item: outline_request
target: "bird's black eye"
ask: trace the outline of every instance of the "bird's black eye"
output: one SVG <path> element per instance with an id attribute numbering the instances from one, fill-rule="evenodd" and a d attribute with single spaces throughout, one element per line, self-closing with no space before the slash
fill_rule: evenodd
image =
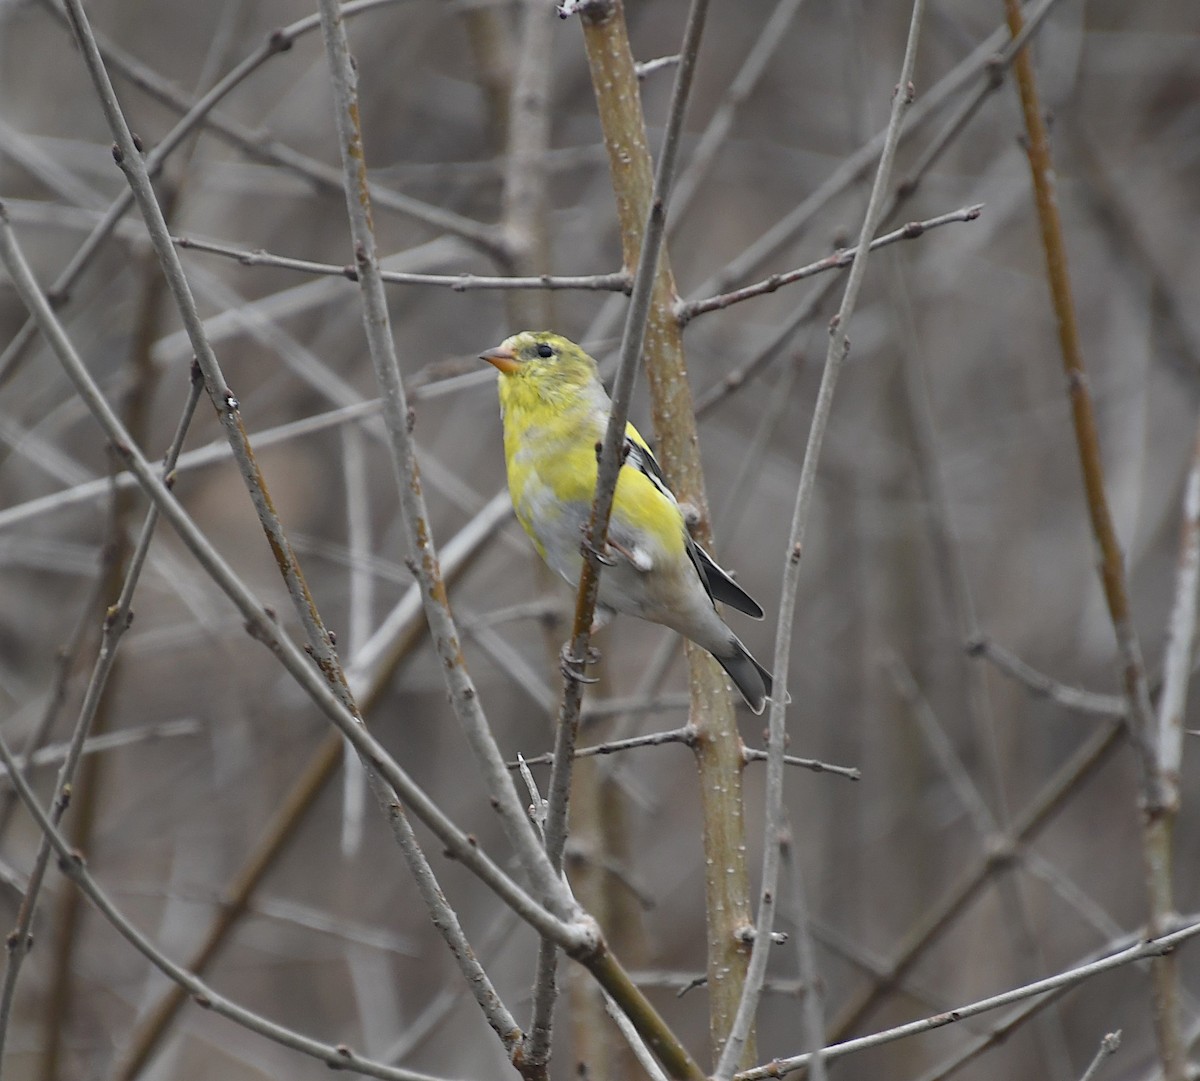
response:
<path id="1" fill-rule="evenodd" d="M 544 359 L 548 359 L 554 355 L 554 351 L 552 347 L 545 343 L 538 343 L 536 350 L 538 356 Z"/>

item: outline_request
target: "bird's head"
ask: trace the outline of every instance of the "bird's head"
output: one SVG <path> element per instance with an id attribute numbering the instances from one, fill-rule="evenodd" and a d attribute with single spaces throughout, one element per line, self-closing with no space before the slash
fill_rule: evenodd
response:
<path id="1" fill-rule="evenodd" d="M 480 358 L 496 367 L 504 380 L 514 380 L 536 389 L 545 397 L 552 397 L 559 393 L 570 393 L 599 384 L 596 362 L 576 344 L 558 334 L 547 331 L 524 331 L 506 338 L 499 346 L 481 353 Z"/>

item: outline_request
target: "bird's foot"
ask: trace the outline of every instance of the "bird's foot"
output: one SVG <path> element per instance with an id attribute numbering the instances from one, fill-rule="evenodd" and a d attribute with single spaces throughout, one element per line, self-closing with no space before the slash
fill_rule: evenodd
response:
<path id="1" fill-rule="evenodd" d="M 653 561 L 644 549 L 635 546 L 632 550 L 618 543 L 610 538 L 607 545 L 624 557 L 636 570 L 645 573 L 653 569 Z"/>
<path id="2" fill-rule="evenodd" d="M 563 646 L 560 656 L 560 670 L 567 679 L 584 684 L 593 684 L 599 682 L 598 677 L 589 677 L 584 674 L 583 665 L 595 663 L 600 659 L 599 651 L 589 645 L 583 658 L 573 656 L 569 642 Z"/>
<path id="3" fill-rule="evenodd" d="M 584 534 L 581 544 L 581 550 L 585 558 L 590 555 L 595 557 L 603 566 L 613 567 L 616 563 L 615 558 L 610 554 L 612 550 L 611 545 L 606 544 L 603 551 L 596 548 L 591 542 L 587 535 L 587 526 L 583 525 Z"/>

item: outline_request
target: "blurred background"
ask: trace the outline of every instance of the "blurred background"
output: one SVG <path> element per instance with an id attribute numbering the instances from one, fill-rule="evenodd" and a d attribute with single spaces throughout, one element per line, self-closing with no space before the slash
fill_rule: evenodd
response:
<path id="1" fill-rule="evenodd" d="M 982 202 L 982 215 L 888 247 L 872 258 L 819 472 L 791 653 L 790 753 L 861 769 L 861 781 L 793 769 L 786 793 L 829 1027 L 844 1037 L 923 1016 L 1068 967 L 1140 928 L 1147 919 L 1135 759 L 1107 716 L 1035 696 L 964 646 L 981 634 L 1065 685 L 1119 695 L 1114 638 L 1098 582 L 1012 83 L 981 103 L 891 219 L 891 227 Z M 217 990 L 313 1037 L 446 1077 L 515 1077 L 433 930 L 377 808 L 342 771 L 331 730 L 165 526 L 159 527 L 97 726 L 132 740 L 91 757 L 68 821 L 104 887 L 172 958 L 192 956 L 304 770 L 325 770 L 208 972 Z M 1063 0 L 1033 45 L 1052 133 L 1075 294 L 1114 516 L 1127 559 L 1134 614 L 1152 678 L 1160 671 L 1200 389 L 1200 265 L 1193 236 L 1200 206 L 1200 27 L 1193 4 Z M 669 252 L 682 298 L 696 299 L 819 259 L 858 233 L 871 175 L 850 175 L 765 257 L 724 269 L 824 185 L 885 125 L 907 33 L 908 5 L 713 3 L 688 118 Z M 371 406 L 375 393 L 354 283 L 192 249 L 183 252 L 193 291 L 317 603 L 350 665 L 410 585 L 391 465 Z M 19 341 L 26 314 L 10 283 L 0 281 L 0 724 L 15 748 L 69 736 L 115 588 L 109 555 L 139 526 L 145 501 L 111 485 L 107 445 L 42 340 Z M 417 0 L 376 5 L 347 22 L 359 69 L 367 163 L 379 188 L 455 213 L 449 224 L 380 197 L 373 218 L 389 269 L 443 274 L 507 272 L 456 223 L 496 224 L 504 213 L 506 88 L 523 49 L 515 5 Z M 825 275 L 691 320 L 684 335 L 719 557 L 768 611 L 763 624 L 730 618 L 756 655 L 769 660 L 796 483 L 839 283 Z M 156 185 L 177 236 L 341 267 L 352 260 L 321 33 L 312 28 L 256 69 L 167 159 Z M 323 1078 L 327 1067 L 186 1004 L 140 1073 L 128 1057 L 168 984 L 50 871 L 9 1027 L 6 1078 Z M 611 365 L 626 300 L 599 290 L 555 291 L 542 300 L 500 291 L 392 284 L 388 297 L 438 544 L 466 529 L 504 484 L 494 371 L 475 360 L 547 303 L 550 324 Z M 705 989 L 675 992 L 705 967 L 702 853 L 694 761 L 684 748 L 666 745 L 599 760 L 608 804 L 582 819 L 571 867 L 609 883 L 602 923 L 695 1055 L 707 1063 Z M 39 281 L 50 287 L 124 185 L 100 109 L 68 30 L 47 4 L 0 3 L 0 192 Z M 549 750 L 570 590 L 545 575 L 515 522 L 503 517 L 450 586 L 470 668 L 506 756 Z M 88 367 L 154 459 L 168 445 L 187 394 L 191 352 L 136 213 L 128 213 L 60 301 L 60 315 Z M 99 0 L 88 7 L 130 124 L 151 151 L 192 100 L 309 7 L 284 0 L 198 4 Z M 549 149 L 534 163 L 547 187 L 545 273 L 587 275 L 621 269 L 615 207 L 579 26 L 548 7 Z M 955 1076 L 1077 1078 L 1110 1030 L 1125 1037 L 1102 1077 L 1154 1075 L 1148 974 L 1130 966 L 1074 989 Z M 415 634 L 369 695 L 368 724 L 443 808 L 503 861 L 507 851 L 447 703 L 432 647 Z M 918 57 L 914 122 L 900 152 L 899 182 L 987 78 L 984 61 L 1003 43 L 1001 3 L 931 2 Z M 202 400 L 175 490 L 221 552 L 295 631 L 290 605 L 209 403 Z M 652 706 L 588 721 L 583 742 L 682 725 L 687 677 L 678 640 L 660 628 L 621 619 L 600 639 L 602 680 L 590 703 L 653 699 Z M 517 1019 L 527 1021 L 536 939 L 421 831 L 444 887 Z M 838 1077 L 921 1078 L 1000 1020 L 995 1014 L 837 1062 Z M 760 1020 L 758 1062 L 803 1050 L 794 948 L 780 947 Z M 39 835 L 3 790 L 1 924 L 10 928 Z M 639 62 L 677 52 L 684 6 L 647 0 L 626 9 Z M 1199 910 L 1193 743 L 1186 743 L 1176 882 L 1179 910 Z M 553 1075 L 615 1076 L 574 1037 L 563 1005 Z M 851 1012 L 957 889 L 963 899 L 864 1010 Z M 641 84 L 652 146 L 657 146 L 674 69 L 649 70 Z M 761 764 L 746 771 L 752 876 L 761 858 Z M 714 121 L 730 126 L 703 172 L 694 154 Z M 1179 955 L 1185 989 L 1200 994 L 1194 948 Z M 798 907 L 787 875 L 779 925 L 794 930 Z M 762 722 L 742 711 L 747 745 L 763 746 Z M 644 686 L 653 656 L 670 649 L 663 680 Z M 762 57 L 758 77 L 737 81 L 748 57 Z M 643 384 L 633 419 L 650 429 Z M 48 797 L 56 766 L 32 774 Z"/>

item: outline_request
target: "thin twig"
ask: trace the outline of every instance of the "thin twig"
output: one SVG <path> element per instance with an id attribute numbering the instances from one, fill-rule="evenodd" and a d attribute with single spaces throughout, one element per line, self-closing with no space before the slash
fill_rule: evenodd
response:
<path id="1" fill-rule="evenodd" d="M 808 1073 L 812 1081 L 826 1081 L 827 1073 L 821 1049 L 825 1042 L 824 986 L 817 967 L 804 877 L 795 848 L 795 835 L 789 821 L 781 845 L 781 854 L 790 871 L 790 883 L 793 906 L 794 939 L 798 974 L 803 993 L 801 1013 L 805 1044 L 813 1054 Z"/>
<path id="2" fill-rule="evenodd" d="M 1064 986 L 1018 1008 L 985 1033 L 972 1040 L 965 1048 L 961 1049 L 923 1075 L 918 1081 L 946 1081 L 962 1068 L 992 1048 L 1004 1043 L 1009 1036 L 1045 1009 L 1055 1004 L 1071 990 L 1071 986 Z"/>
<path id="3" fill-rule="evenodd" d="M 904 935 L 887 968 L 890 979 L 882 983 L 877 981 L 844 1004 L 831 1026 L 834 1037 L 853 1031 L 897 983 L 907 977 L 922 956 L 955 922 L 986 883 L 996 868 L 1003 867 L 1020 845 L 1028 841 L 1067 803 L 1067 799 L 1104 764 L 1122 743 L 1123 727 L 1115 724 L 1088 738 L 1054 774 L 1025 809 L 1014 817 L 1006 831 L 992 841 L 988 851 L 976 857 L 942 896 L 930 904 Z"/>
<path id="4" fill-rule="evenodd" d="M 301 824 L 343 758 L 343 735 L 333 730 L 297 775 L 238 868 L 221 892 L 223 902 L 186 963 L 188 970 L 201 977 L 207 972 L 247 911 L 258 888 L 298 833 Z M 394 669 L 422 640 L 425 626 L 418 587 L 412 585 L 356 655 L 345 672 L 355 698 L 367 712 L 387 684 Z M 186 1000 L 186 990 L 173 983 L 144 1012 L 144 1018 L 129 1041 L 123 1059 L 113 1073 L 121 1081 L 133 1081 L 153 1053 Z M 449 584 L 463 573 L 511 512 L 511 501 L 504 490 L 446 545 L 442 554 L 443 571 Z"/>
<path id="5" fill-rule="evenodd" d="M 602 566 L 599 555 L 605 547 L 617 480 L 622 464 L 626 425 L 652 299 L 681 133 L 707 10 L 707 0 L 691 0 L 669 112 L 622 339 L 619 365 L 613 387 L 611 411 L 599 458 L 596 488 L 588 527 L 567 664 L 577 665 L 580 675 L 585 670 Z M 582 702 L 583 680 L 567 678 L 557 728 L 554 765 L 549 788 L 549 815 L 547 825 L 547 847 L 552 859 L 560 856 L 565 841 L 571 770 Z"/>
<path id="6" fill-rule="evenodd" d="M 976 832 L 983 838 L 990 837 L 996 830 L 997 822 L 933 711 L 911 671 L 896 652 L 890 650 L 885 659 L 885 666 L 897 691 L 908 707 L 917 724 L 923 738 L 971 819 Z"/>
<path id="7" fill-rule="evenodd" d="M 850 266 L 858 250 L 856 246 L 838 250 L 822 259 L 794 270 L 774 274 L 759 282 L 705 299 L 679 303 L 676 316 L 685 324 L 698 315 L 722 309 L 752 298 L 770 294 L 782 287 L 829 270 L 840 269 Z M 952 223 L 976 221 L 983 210 L 983 204 L 975 204 L 922 221 L 910 222 L 870 241 L 869 250 L 874 251 L 902 240 L 916 239 L 932 229 Z"/>
<path id="8" fill-rule="evenodd" d="M 57 828 L 69 806 L 75 772 L 116 660 L 118 646 L 131 621 L 133 595 L 143 569 L 159 516 L 158 508 L 152 505 L 146 513 L 117 598 L 105 614 L 100 646 L 84 696 L 74 730 L 55 783 L 55 799 L 48 818 Z M 31 927 L 45 873 L 52 851 L 50 839 L 43 836 L 18 914 L 17 927 L 7 936 L 8 959 L 0 1001 L 0 1061 L 2 1057 L 17 983 L 23 961 L 32 945 Z M 203 390 L 198 371 L 194 371 L 185 405 L 162 467 L 164 477 L 170 477 Z M 15 776 L 10 779 L 16 787 L 22 779 Z"/>
<path id="9" fill-rule="evenodd" d="M 1094 1081 L 1103 1063 L 1119 1049 L 1121 1041 L 1121 1029 L 1104 1035 L 1096 1054 L 1079 1081 Z"/>
<path id="10" fill-rule="evenodd" d="M 969 641 L 966 648 L 969 656 L 987 659 L 1001 672 L 1024 685 L 1031 693 L 1051 700 L 1072 710 L 1108 717 L 1123 717 L 1125 713 L 1125 701 L 1119 696 L 1091 692 L 1065 684 L 1035 669 L 1013 653 L 983 635 Z"/>
<path id="11" fill-rule="evenodd" d="M 784 765 L 802 768 L 818 773 L 829 773 L 854 781 L 861 780 L 862 774 L 860 769 L 856 767 L 849 767 L 797 756 L 785 754 L 782 759 Z M 746 761 L 769 761 L 769 750 L 754 748 L 743 748 L 743 756 Z"/>
<path id="12" fill-rule="evenodd" d="M 779 844 L 785 828 L 783 801 L 785 720 L 788 698 L 786 690 L 801 558 L 814 493 L 817 467 L 841 367 L 849 350 L 848 327 L 864 277 L 870 245 L 883 210 L 904 119 L 914 95 L 912 80 L 925 5 L 924 0 L 914 0 L 907 41 L 877 170 L 839 310 L 832 323 L 830 339 L 799 480 L 782 583 L 773 668 L 776 687 L 770 707 L 762 880 L 755 940 L 738 1013 L 714 1075 L 720 1080 L 733 1076 L 753 1022 L 767 966 L 774 917 L 779 864 Z"/>
<path id="13" fill-rule="evenodd" d="M 315 16 L 308 16 L 288 26 L 276 29 L 205 94 L 194 100 L 124 51 L 95 35 L 101 56 L 148 93 L 184 115 L 147 156 L 147 167 L 152 175 L 157 174 L 166 160 L 201 124 L 207 124 L 254 156 L 272 155 L 303 173 L 307 163 L 309 178 L 338 190 L 336 173 L 321 163 L 286 150 L 278 142 L 267 142 L 260 135 L 212 113 L 217 105 L 269 59 L 288 50 L 299 37 L 320 25 Z M 71 288 L 134 201 L 132 190 L 125 190 L 110 205 L 94 229 L 50 287 L 52 301 L 58 305 L 69 297 Z M 11 377 L 37 331 L 33 322 L 28 320 L 0 355 L 0 386 Z M 430 207 L 445 230 L 465 237 L 471 232 L 485 249 L 496 240 L 484 227 Z M 407 208 L 419 217 L 425 204 L 396 193 L 375 192 L 377 196 L 397 209 Z M 356 0 L 342 8 L 347 17 L 396 0 Z M 70 25 L 65 7 L 47 0 L 44 6 L 58 18 Z M 467 226 L 465 233 L 457 229 L 462 225 Z"/>
<path id="14" fill-rule="evenodd" d="M 240 416 L 240 406 L 208 340 L 180 259 L 172 244 L 164 214 L 153 189 L 145 160 L 126 120 L 101 57 L 81 0 L 65 0 L 67 15 L 115 141 L 113 154 L 132 190 L 190 342 L 208 394 L 216 410 L 239 471 L 305 633 L 309 648 L 341 704 L 354 716 L 356 709 L 333 644 L 278 516 Z M 132 450 L 132 441 L 126 438 L 116 448 L 123 458 Z"/>
<path id="15" fill-rule="evenodd" d="M 330 1067 L 352 1070 L 388 1081 L 442 1081 L 434 1076 L 394 1067 L 365 1058 L 345 1044 L 324 1044 L 304 1034 L 275 1023 L 227 998 L 171 960 L 125 917 L 91 875 L 83 855 L 72 847 L 40 804 L 19 771 L 6 742 L 0 734 L 0 759 L 10 772 L 22 801 L 36 821 L 53 852 L 58 854 L 58 869 L 78 887 L 113 928 L 164 974 L 186 988 L 196 1003 L 282 1045 L 318 1059 Z"/>
<path id="16" fill-rule="evenodd" d="M 396 1039 L 379 1057 L 390 1063 L 398 1063 L 423 1044 L 437 1027 L 445 1021 L 461 998 L 463 990 L 460 984 L 446 986 L 433 997 L 415 1017 L 405 1022 L 403 1031 Z M 479 937 L 478 952 L 485 962 L 490 964 L 494 956 L 510 939 L 515 923 L 515 916 L 510 910 L 501 909 L 492 926 Z"/>
<path id="17" fill-rule="evenodd" d="M 1174 816 L 1178 814 L 1181 803 L 1180 778 L 1183 744 L 1183 727 L 1196 631 L 1198 582 L 1200 578 L 1200 423 L 1193 444 L 1192 456 L 1184 487 L 1181 532 L 1173 605 L 1170 617 L 1163 667 L 1163 685 L 1157 713 L 1158 763 L 1164 789 L 1164 813 Z"/>
<path id="18" fill-rule="evenodd" d="M 687 164 L 681 171 L 673 195 L 668 235 L 672 235 L 676 225 L 683 221 L 694 197 L 709 174 L 719 152 L 732 130 L 737 112 L 754 91 L 773 56 L 785 40 L 787 31 L 805 0 L 781 0 L 763 22 L 757 38 L 743 60 L 740 68 L 724 93 L 722 99 L 696 143 Z M 639 76 L 643 73 L 639 64 Z"/>
<path id="19" fill-rule="evenodd" d="M 1099 553 L 1099 574 L 1117 645 L 1120 676 L 1126 702 L 1126 720 L 1137 755 L 1141 786 L 1141 812 L 1151 935 L 1163 931 L 1174 918 L 1172 818 L 1167 812 L 1169 793 L 1159 759 L 1159 743 L 1144 661 L 1132 614 L 1123 555 L 1107 497 L 1098 428 L 1088 381 L 1070 281 L 1068 252 L 1056 194 L 1056 182 L 1048 132 L 1029 49 L 1017 51 L 1013 66 L 1027 136 L 1024 146 L 1028 158 L 1063 369 L 1066 376 L 1072 423 L 1092 531 Z M 1187 1066 L 1180 1022 L 1178 969 L 1172 958 L 1160 957 L 1150 966 L 1155 1033 L 1165 1081 L 1184 1081 Z M 1019 0 L 1005 0 L 1006 17 L 1014 41 L 1021 36 L 1025 24 Z"/>
<path id="20" fill-rule="evenodd" d="M 702 297 L 726 291 L 791 242 L 830 201 L 852 184 L 876 162 L 886 139 L 886 131 L 878 133 L 842 161 L 829 177 L 794 209 L 719 271 L 696 288 L 694 296 Z M 983 73 L 985 78 L 997 52 L 1008 41 L 1010 34 L 1001 26 L 984 40 L 916 102 L 906 118 L 903 135 L 907 136 L 947 101 L 954 100 L 968 82 Z"/>
<path id="21" fill-rule="evenodd" d="M 744 812 L 742 744 L 727 677 L 713 658 L 696 644 L 685 642 L 692 721 L 701 731 L 695 750 L 703 828 L 710 1054 L 715 1061 L 732 1022 L 749 957 L 749 946 L 737 933 L 750 922 L 749 880 Z M 627 267 L 643 260 L 647 220 L 655 204 L 655 162 L 650 150 L 623 6 L 617 2 L 586 5 L 581 25 L 617 206 L 624 262 Z M 665 477 L 677 497 L 697 511 L 688 526 L 695 541 L 715 551 L 695 414 L 680 326 L 673 313 L 678 295 L 669 259 L 664 254 L 658 261 L 645 338 L 645 365 L 657 454 Z M 603 324 L 605 337 L 626 309 L 614 296 L 592 326 Z M 746 1062 L 755 1057 L 748 1048 Z"/>
<path id="22" fill-rule="evenodd" d="M 576 759 L 609 754 L 643 747 L 675 744 L 690 745 L 695 739 L 695 730 L 689 724 L 676 729 L 611 741 L 593 746 L 575 749 L 573 753 Z M 554 760 L 553 752 L 522 759 L 529 766 L 553 764 Z M 508 769 L 518 768 L 518 762 L 508 762 Z"/>
<path id="23" fill-rule="evenodd" d="M 606 1010 L 635 1056 L 639 1064 L 652 1081 L 667 1081 L 667 1077 L 651 1054 L 628 1018 L 611 997 L 605 994 L 604 1001 Z"/>
<path id="24" fill-rule="evenodd" d="M 598 291 L 630 293 L 631 277 L 625 270 L 606 274 L 580 275 L 487 276 L 466 272 L 458 274 L 423 274 L 382 270 L 381 277 L 388 284 L 441 287 L 457 292 L 480 290 L 521 290 L 530 289 Z M 286 257 L 260 249 L 249 250 L 189 236 L 174 236 L 173 241 L 179 248 L 218 255 L 233 259 L 243 266 L 266 266 L 291 270 L 311 275 L 337 277 L 356 282 L 358 273 L 353 265 L 339 265 Z"/>
<path id="25" fill-rule="evenodd" d="M 962 1021 L 968 1018 L 1030 998 L 1072 987 L 1100 973 L 1111 971 L 1142 960 L 1165 956 L 1184 943 L 1200 934 L 1200 922 L 1193 922 L 1175 931 L 1146 940 L 1139 935 L 1136 943 L 1101 960 L 1065 970 L 1053 976 L 929 1017 L 866 1036 L 827 1046 L 820 1052 L 830 1061 L 860 1051 L 880 1046 Z M 771 1063 L 735 1074 L 734 1081 L 768 1081 L 804 1068 L 812 1060 L 810 1053 L 774 1059 Z"/>
<path id="26" fill-rule="evenodd" d="M 93 614 L 100 605 L 105 586 L 105 575 L 96 575 L 95 584 L 88 592 L 67 642 L 59 648 L 45 702 L 38 720 L 26 741 L 21 754 L 22 769 L 27 769 L 39 749 L 48 738 L 66 698 L 69 680 L 88 631 L 93 629 Z M 0 836 L 5 835 L 12 815 L 19 803 L 14 789 L 8 788 L 0 796 Z"/>
<path id="27" fill-rule="evenodd" d="M 962 106 L 926 147 L 910 173 L 896 187 L 882 221 L 890 218 L 914 195 L 921 179 L 964 128 L 988 96 L 1001 86 L 1000 75 L 1010 66 L 1015 53 L 1011 48 L 1011 36 L 1003 26 L 987 38 L 913 106 L 905 134 L 914 129 L 944 101 L 958 92 L 966 81 L 982 72 L 981 82 L 974 96 Z M 697 288 L 695 298 L 727 288 L 799 233 L 821 208 L 854 181 L 874 161 L 883 136 L 877 135 L 845 162 L 785 220 L 781 222 L 724 269 Z M 753 356 L 696 399 L 697 416 L 712 410 L 721 400 L 745 386 L 812 316 L 834 286 L 833 279 L 813 291 Z M 1043 0 L 1031 13 L 1024 40 L 1039 27 L 1057 0 Z"/>
<path id="28" fill-rule="evenodd" d="M 506 834 L 542 901 L 562 919 L 579 918 L 578 906 L 569 900 L 529 821 L 483 714 L 459 645 L 460 640 L 441 576 L 412 441 L 409 410 L 391 333 L 390 320 L 376 250 L 358 109 L 357 78 L 337 0 L 321 0 L 319 9 L 333 91 L 347 209 L 357 265 L 365 332 L 378 386 L 384 401 L 383 415 L 398 486 L 413 572 L 420 586 L 423 603 L 454 711 L 466 734 Z"/>
<path id="29" fill-rule="evenodd" d="M 200 723 L 196 719 L 185 718 L 177 720 L 161 722 L 107 733 L 101 736 L 90 737 L 85 740 L 81 752 L 84 756 L 103 753 L 141 743 L 194 735 L 202 731 Z M 39 768 L 63 762 L 69 753 L 70 743 L 58 743 L 40 747 L 30 755 L 23 754 L 16 756 L 19 768 L 26 772 L 31 768 Z M 7 777 L 6 771 L 0 768 L 0 781 Z"/>
<path id="30" fill-rule="evenodd" d="M 538 931 L 560 934 L 564 948 L 583 952 L 595 946 L 595 928 L 560 921 L 544 909 L 482 852 L 476 838 L 459 829 L 405 772 L 346 707 L 306 654 L 280 631 L 274 617 L 240 579 L 158 477 L 102 395 L 37 284 L 16 243 L 0 203 L 0 255 L 24 304 L 39 320 L 39 327 L 84 401 L 143 488 L 203 568 L 234 603 L 245 620 L 248 632 L 270 650 L 315 704 L 349 738 L 359 752 L 389 782 L 403 800 L 463 864 L 469 867 Z"/>
<path id="31" fill-rule="evenodd" d="M 661 1060 L 676 1078 L 701 1078 L 700 1069 L 604 945 L 596 921 L 582 910 L 559 877 L 549 837 L 545 849 L 524 811 L 482 711 L 459 648 L 458 636 L 438 567 L 408 425 L 408 412 L 396 358 L 370 218 L 362 135 L 358 125 L 357 79 L 336 0 L 320 0 L 322 27 L 334 90 L 335 116 L 340 138 L 348 209 L 363 302 L 364 322 L 372 360 L 385 403 L 384 416 L 400 485 L 400 497 L 416 575 L 452 701 L 507 834 L 540 899 L 560 919 L 577 933 L 568 935 L 553 932 L 558 944 L 587 967 L 618 1002 Z M 609 448 L 619 469 L 618 443 Z M 633 304 L 636 309 L 639 288 L 635 282 Z"/>

